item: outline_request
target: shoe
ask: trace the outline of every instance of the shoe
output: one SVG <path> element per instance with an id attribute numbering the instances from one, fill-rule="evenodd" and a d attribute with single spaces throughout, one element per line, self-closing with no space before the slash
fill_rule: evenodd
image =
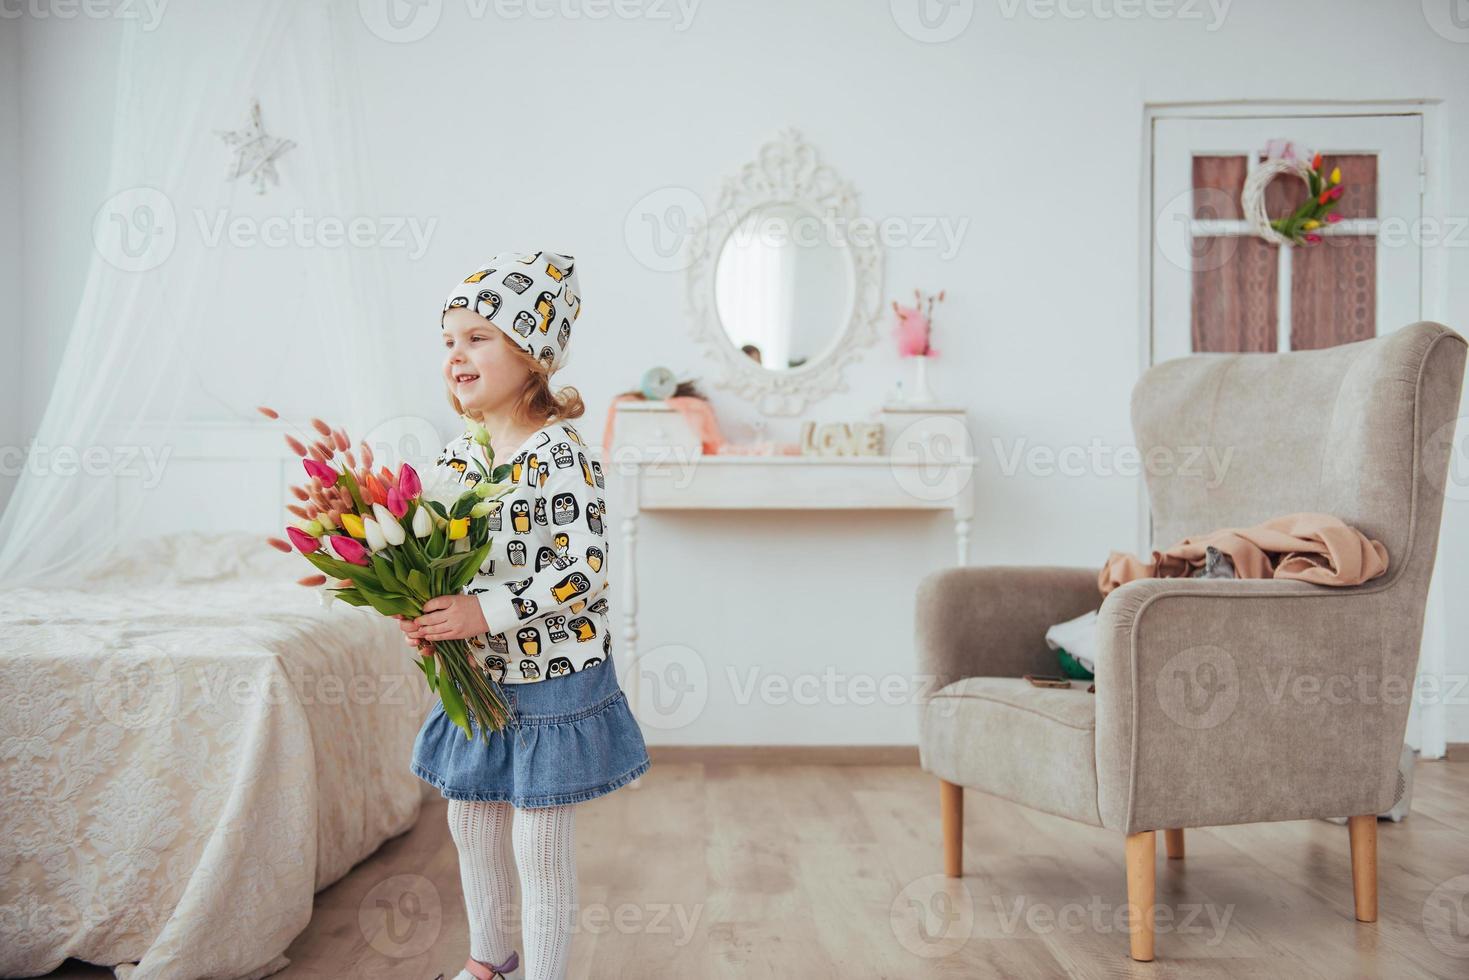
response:
<path id="1" fill-rule="evenodd" d="M 516 969 L 519 964 L 518 952 L 513 950 L 503 964 L 497 965 L 477 960 L 471 957 L 466 961 L 464 969 L 479 980 L 505 980 L 508 974 Z"/>

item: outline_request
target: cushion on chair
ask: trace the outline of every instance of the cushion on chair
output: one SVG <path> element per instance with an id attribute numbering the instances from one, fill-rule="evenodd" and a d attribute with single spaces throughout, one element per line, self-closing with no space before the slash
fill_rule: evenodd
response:
<path id="1" fill-rule="evenodd" d="M 1052 814 L 1100 826 L 1095 759 L 1095 695 L 1086 692 L 1086 683 L 1076 682 L 1068 689 L 1035 687 L 1023 679 L 1003 677 L 965 677 L 938 690 L 920 708 L 920 765 L 944 780 L 1001 797 Z"/>

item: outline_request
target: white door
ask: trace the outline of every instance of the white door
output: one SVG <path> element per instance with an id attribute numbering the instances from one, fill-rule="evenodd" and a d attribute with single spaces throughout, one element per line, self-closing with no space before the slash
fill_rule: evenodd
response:
<path id="1" fill-rule="evenodd" d="M 1397 329 L 1422 319 L 1422 202 L 1424 175 L 1423 120 L 1420 114 L 1248 115 L 1217 114 L 1153 118 L 1149 359 L 1154 363 L 1202 351 L 1283 351 L 1334 346 Z M 1251 233 L 1239 201 L 1246 177 L 1263 160 L 1268 142 L 1289 139 L 1300 154 L 1322 152 L 1326 170 L 1340 166 L 1346 190 L 1337 209 L 1344 219 L 1320 229 L 1325 239 L 1317 245 L 1280 248 Z M 1442 689 L 1446 640 L 1437 580 L 1432 586 L 1419 669 L 1420 688 L 1429 694 Z M 1431 759 L 1444 755 L 1445 717 L 1441 698 L 1413 701 L 1407 740 Z M 1272 217 L 1286 217 L 1307 192 L 1297 177 L 1281 177 L 1266 190 L 1267 213 Z"/>

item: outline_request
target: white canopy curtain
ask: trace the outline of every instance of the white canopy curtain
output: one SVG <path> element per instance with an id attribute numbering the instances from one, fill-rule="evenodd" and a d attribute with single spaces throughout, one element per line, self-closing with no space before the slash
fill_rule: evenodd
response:
<path id="1" fill-rule="evenodd" d="M 359 168 L 360 119 L 352 46 L 362 30 L 354 0 L 257 0 L 235 3 L 170 5 L 155 26 L 123 18 L 108 188 L 99 203 L 90 265 L 78 270 L 77 301 L 67 345 L 24 471 L 0 520 L 0 586 L 65 582 L 127 544 L 130 520 L 145 495 L 125 483 L 147 479 L 143 453 L 163 461 L 184 428 L 202 423 L 271 424 L 253 412 L 255 403 L 272 403 L 295 418 L 323 415 L 356 436 L 404 413 L 400 386 L 380 351 L 387 327 L 376 248 L 326 243 L 322 221 L 373 220 Z M 218 131 L 243 129 L 258 97 L 266 131 L 295 143 L 276 163 L 281 182 L 258 196 L 248 179 L 226 180 L 233 155 Z M 285 243 L 264 244 L 270 219 L 280 231 L 292 217 L 306 224 Z M 45 308 L 54 317 L 70 315 L 69 300 Z"/>
<path id="2" fill-rule="evenodd" d="M 147 543 L 131 526 L 140 510 L 182 523 L 194 505 L 224 532 L 242 529 L 241 502 L 279 493 L 279 459 L 292 459 L 274 424 L 253 411 L 263 401 L 298 419 L 319 414 L 360 437 L 394 419 L 412 422 L 382 346 L 388 330 L 375 247 L 327 242 L 319 223 L 375 219 L 358 166 L 360 121 L 353 46 L 364 33 L 355 0 L 253 0 L 168 5 L 156 25 L 122 17 L 108 186 L 98 196 L 93 251 L 68 297 L 48 297 L 45 316 L 72 317 L 67 343 L 25 467 L 0 527 L 0 784 L 0 976 L 38 975 L 70 956 L 113 966 L 120 980 L 265 976 L 285 966 L 284 951 L 311 919 L 312 895 L 416 814 L 420 787 L 398 758 L 416 728 L 414 696 L 381 710 L 268 697 L 290 661 L 339 678 L 390 673 L 380 631 L 348 635 L 307 615 L 259 616 L 260 581 L 306 600 L 262 540 L 251 561 L 187 535 Z M 197 504 L 148 487 L 137 454 L 216 439 L 220 432 L 246 433 L 271 447 L 232 472 L 237 485 Z M 258 196 L 248 179 L 227 180 L 233 153 L 218 131 L 243 129 L 258 97 L 266 130 L 296 143 L 278 162 L 280 183 Z M 231 573 L 205 617 L 167 584 L 183 564 Z M 162 671 L 145 690 L 161 721 L 118 714 L 135 666 Z M 224 479 L 210 460 L 194 464 L 185 486 L 207 498 Z M 250 697 L 210 697 L 201 677 L 247 681 Z M 271 221 L 288 235 L 278 246 L 261 235 Z M 114 571 L 111 582 L 92 589 L 89 573 Z M 222 619 L 238 629 L 205 628 Z"/>

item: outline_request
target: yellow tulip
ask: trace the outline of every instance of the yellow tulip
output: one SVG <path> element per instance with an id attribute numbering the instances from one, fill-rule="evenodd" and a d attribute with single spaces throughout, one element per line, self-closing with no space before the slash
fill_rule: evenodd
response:
<path id="1" fill-rule="evenodd" d="M 344 529 L 353 537 L 366 540 L 366 532 L 361 517 L 355 513 L 347 512 L 341 513 L 341 522 Z"/>
<path id="2" fill-rule="evenodd" d="M 1306 230 L 1313 230 L 1320 227 L 1320 222 L 1316 220 L 1312 219 L 1304 222 L 1303 227 Z"/>
<path id="3" fill-rule="evenodd" d="M 1330 175 L 1331 183 L 1334 184 L 1339 184 L 1341 180 L 1341 172 L 1340 167 L 1335 167 Z"/>
<path id="4" fill-rule="evenodd" d="M 467 533 L 469 522 L 469 518 L 462 518 L 449 520 L 448 539 L 452 541 L 460 539 L 465 537 Z"/>

